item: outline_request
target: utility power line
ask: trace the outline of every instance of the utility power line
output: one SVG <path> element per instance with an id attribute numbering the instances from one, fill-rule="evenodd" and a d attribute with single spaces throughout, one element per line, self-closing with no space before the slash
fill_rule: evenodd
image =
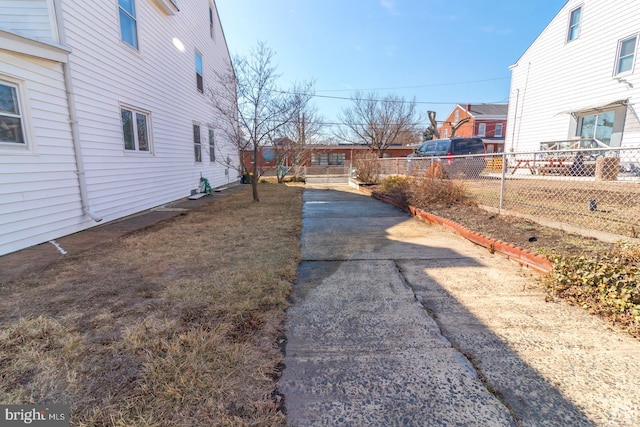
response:
<path id="1" fill-rule="evenodd" d="M 407 86 L 393 87 L 380 88 L 360 89 L 332 89 L 318 90 L 315 92 L 354 92 L 361 91 L 365 92 L 367 91 L 388 90 L 409 89 L 413 89 L 433 87 L 452 86 L 468 84 L 481 83 L 492 81 L 507 80 L 511 77 L 501 77 L 499 78 L 493 78 L 480 80 L 466 81 L 456 82 L 442 83 L 438 83 L 426 85 Z"/>

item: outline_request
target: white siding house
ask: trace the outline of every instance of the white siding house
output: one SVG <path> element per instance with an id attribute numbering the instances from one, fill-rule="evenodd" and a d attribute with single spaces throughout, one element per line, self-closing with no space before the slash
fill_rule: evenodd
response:
<path id="1" fill-rule="evenodd" d="M 98 225 L 97 220 L 110 221 L 182 198 L 198 187 L 202 175 L 214 188 L 238 179 L 233 165 L 239 162 L 237 150 L 228 140 L 224 126 L 232 126 L 216 115 L 209 93 L 219 83 L 215 73 L 232 72 L 231 61 L 214 0 L 0 0 L 0 255 Z"/>
<path id="2" fill-rule="evenodd" d="M 569 0 L 533 43 L 511 68 L 512 76 L 506 139 L 506 148 L 521 151 L 537 150 L 546 142 L 592 138 L 612 147 L 640 146 L 640 65 L 637 58 L 640 45 L 640 3 L 636 0 Z"/>

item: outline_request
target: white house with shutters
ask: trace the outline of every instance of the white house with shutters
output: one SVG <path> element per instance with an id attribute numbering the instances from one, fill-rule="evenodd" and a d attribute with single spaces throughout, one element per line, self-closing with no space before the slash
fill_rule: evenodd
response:
<path id="1" fill-rule="evenodd" d="M 199 187 L 201 175 L 215 188 L 238 179 L 233 165 L 239 162 L 237 150 L 227 137 L 226 127 L 234 125 L 216 115 L 208 90 L 220 84 L 215 73 L 232 72 L 232 64 L 214 0 L 0 0 L 0 255 L 81 230 L 186 197 Z"/>
<path id="2" fill-rule="evenodd" d="M 640 2 L 636 0 L 569 0 L 532 44 L 511 68 L 512 76 L 505 149 L 519 151 L 537 150 L 556 141 L 575 141 L 581 139 L 594 139 L 602 144 L 614 147 L 640 146 L 640 65 L 637 60 L 640 28 Z"/>

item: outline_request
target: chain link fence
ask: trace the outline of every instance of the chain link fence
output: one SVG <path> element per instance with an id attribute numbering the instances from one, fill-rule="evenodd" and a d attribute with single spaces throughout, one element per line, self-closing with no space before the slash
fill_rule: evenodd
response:
<path id="1" fill-rule="evenodd" d="M 640 148 L 608 148 L 570 149 L 487 154 L 482 155 L 423 158 L 419 157 L 380 159 L 382 176 L 396 174 L 417 176 L 425 173 L 438 178 L 463 180 L 471 197 L 480 205 L 498 209 L 502 212 L 512 212 L 569 225 L 634 238 L 640 238 Z"/>

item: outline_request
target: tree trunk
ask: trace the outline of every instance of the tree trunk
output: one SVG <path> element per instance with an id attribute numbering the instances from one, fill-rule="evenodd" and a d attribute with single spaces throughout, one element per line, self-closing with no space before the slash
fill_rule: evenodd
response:
<path id="1" fill-rule="evenodd" d="M 259 202 L 259 197 L 257 185 L 258 183 L 258 166 L 257 168 L 258 162 L 258 150 L 254 148 L 254 161 L 252 169 L 253 169 L 253 173 L 250 177 L 250 181 L 252 186 L 252 190 L 253 198 L 254 202 Z"/>

